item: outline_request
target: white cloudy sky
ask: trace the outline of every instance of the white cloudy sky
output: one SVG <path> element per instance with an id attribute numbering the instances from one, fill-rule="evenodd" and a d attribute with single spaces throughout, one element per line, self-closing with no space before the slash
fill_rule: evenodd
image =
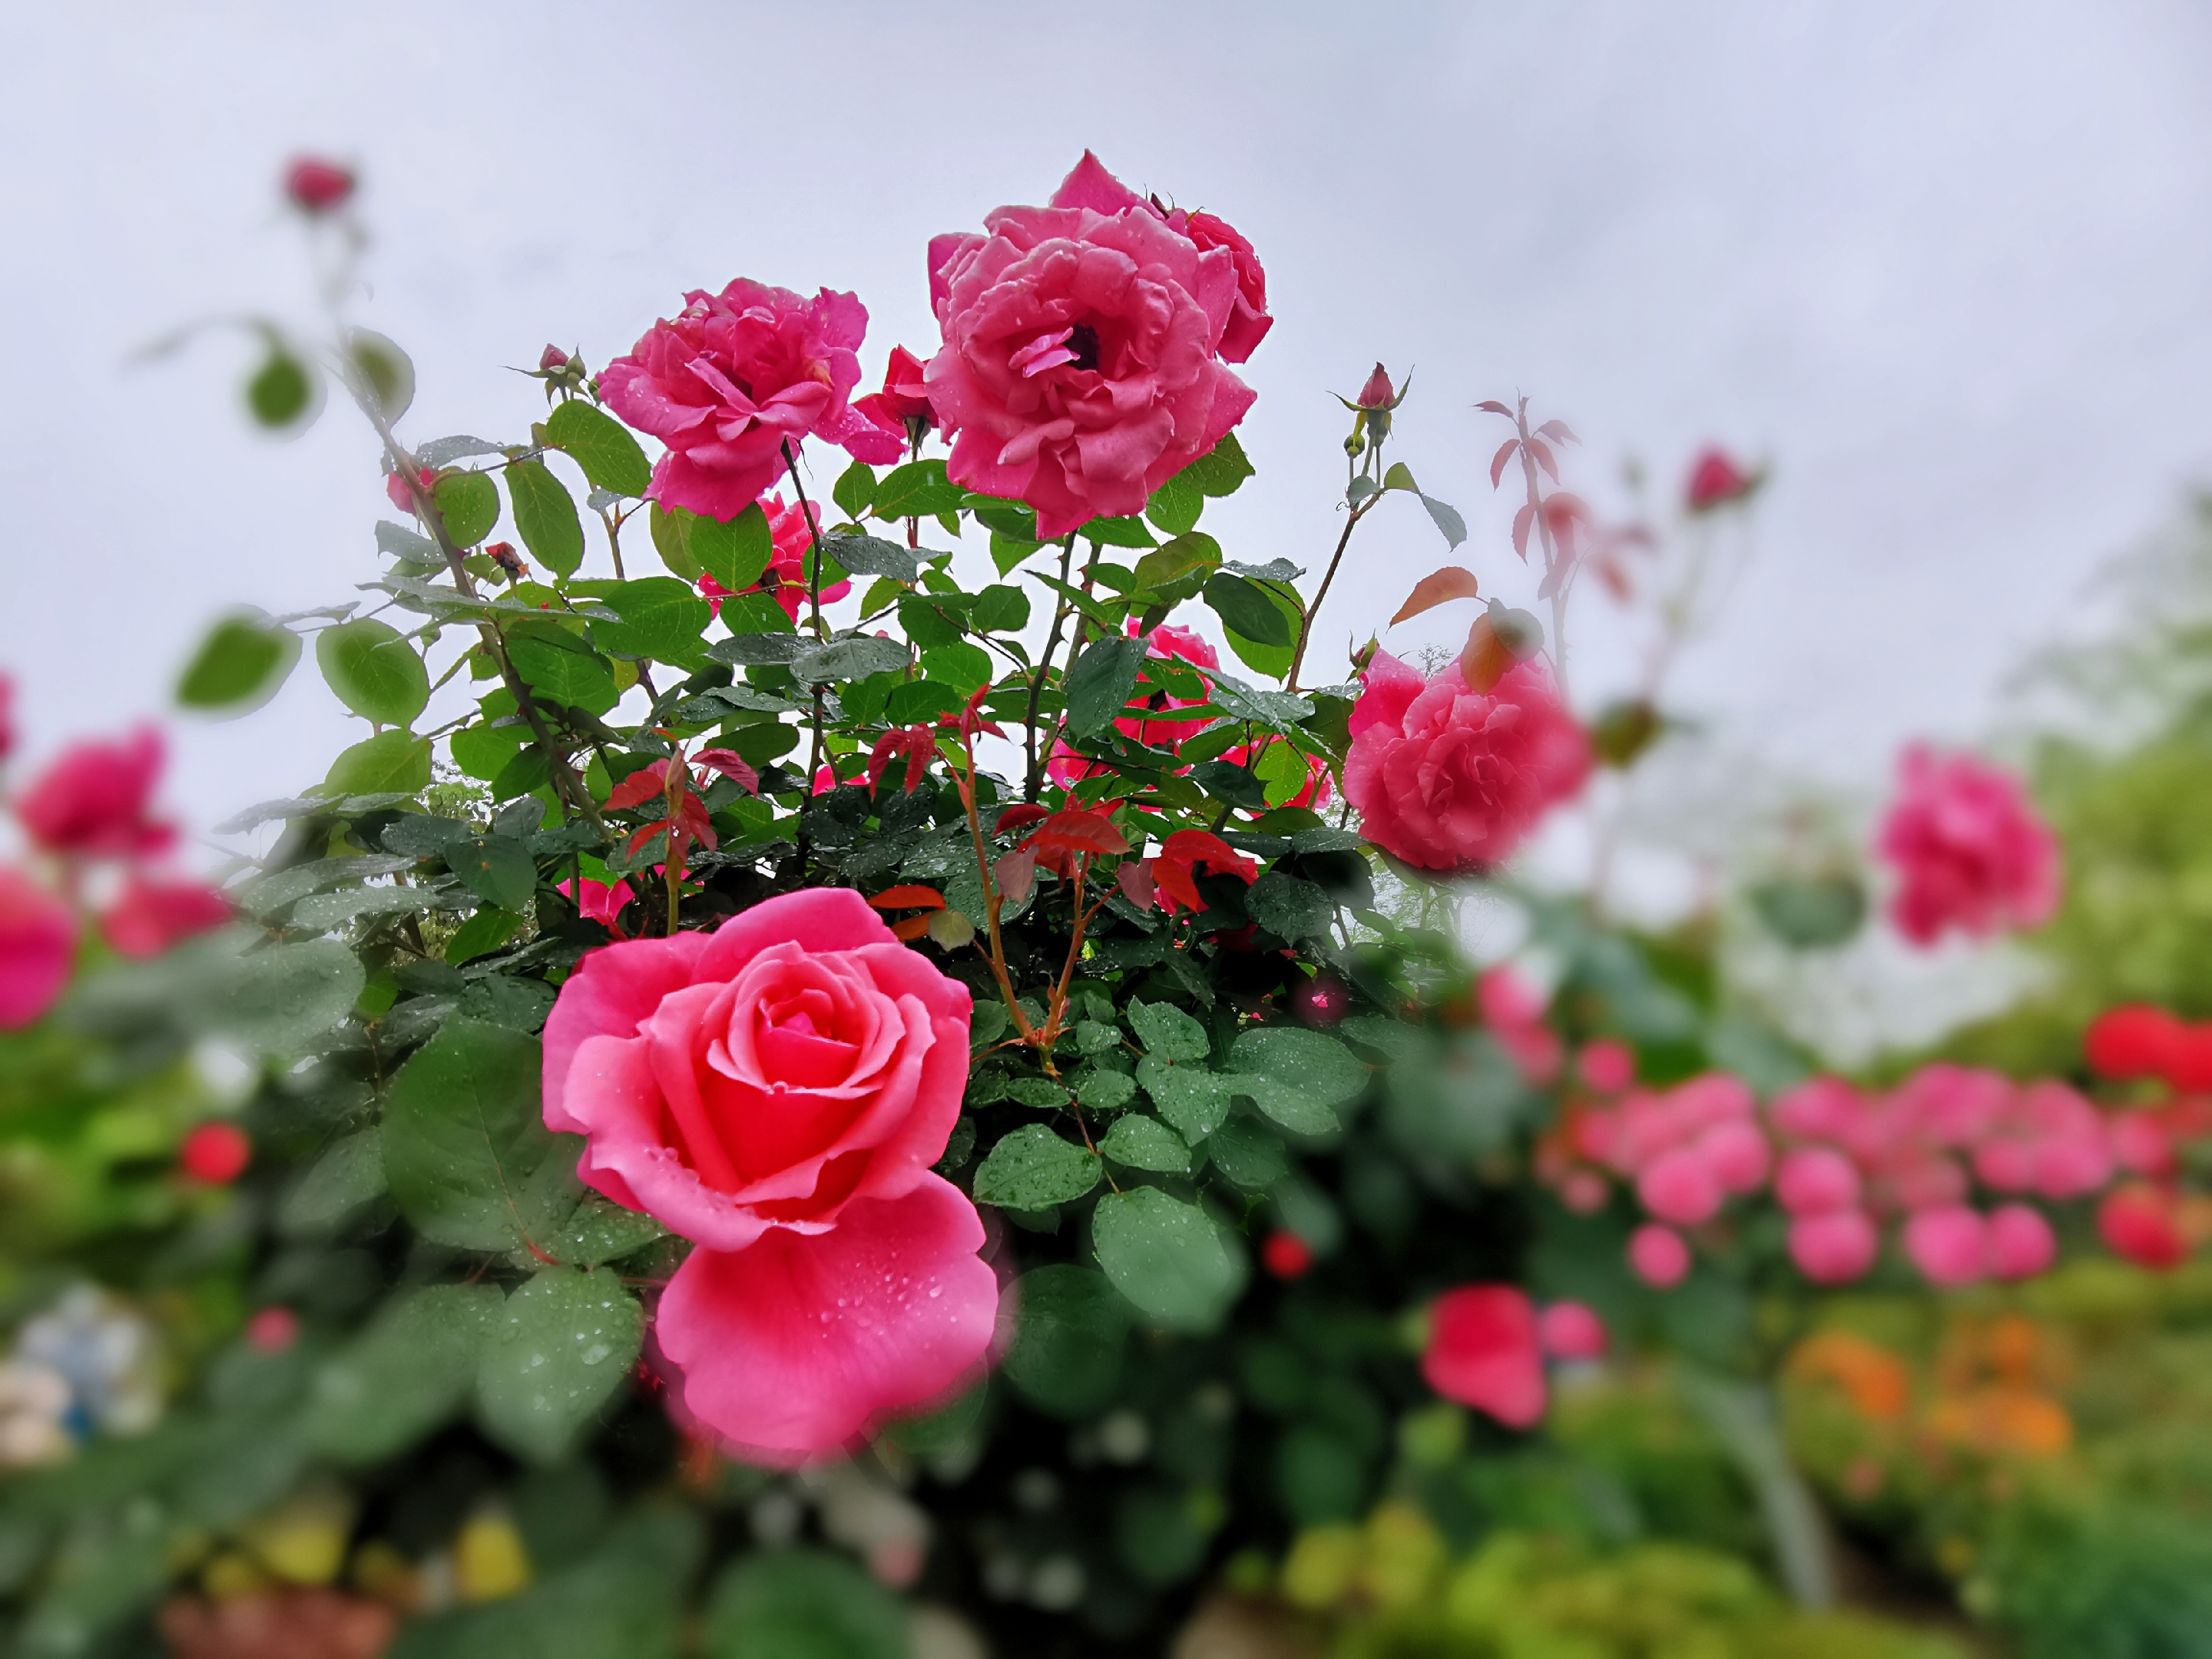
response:
<path id="1" fill-rule="evenodd" d="M 1772 461 L 1755 567 L 1680 683 L 1680 700 L 1747 748 L 1846 779 L 1875 779 L 1907 735 L 1966 738 L 1990 725 L 2002 671 L 2063 621 L 2101 557 L 2142 533 L 2212 464 L 2212 21 L 2185 3 L 1506 5 L 1030 4 L 203 4 L 182 9 L 80 1 L 13 13 L 0 62 L 0 299 L 8 390 L 0 401 L 0 665 L 17 675 L 33 750 L 158 709 L 198 628 L 232 600 L 284 611 L 330 602 L 372 574 L 368 526 L 383 508 L 372 443 L 349 419 L 279 445 L 246 431 L 235 400 L 243 350 L 223 340 L 151 368 L 125 364 L 131 348 L 189 317 L 257 306 L 304 313 L 305 275 L 271 180 L 286 155 L 309 147 L 357 161 L 378 239 L 362 318 L 409 347 L 422 373 L 410 434 L 518 434 L 542 402 L 504 369 L 557 339 L 602 363 L 691 288 L 745 274 L 790 286 L 857 289 L 872 313 L 869 368 L 894 340 L 929 347 L 922 246 L 1005 201 L 1040 200 L 1087 143 L 1129 181 L 1223 213 L 1261 249 L 1279 325 L 1249 370 L 1261 398 L 1245 433 L 1261 476 L 1221 519 L 1233 556 L 1317 562 L 1333 538 L 1344 392 L 1376 360 L 1419 366 L 1401 453 L 1475 526 L 1465 560 L 1508 596 L 1526 592 L 1483 470 L 1497 436 L 1471 404 L 1520 388 L 1583 434 L 1580 481 L 1602 502 L 1631 452 L 1669 479 L 1707 438 Z M 199 821 L 316 781 L 346 725 L 311 672 L 250 720 L 180 726 L 175 796 Z M 1331 598 L 1323 642 L 1375 628 L 1443 547 L 1411 503 L 1391 503 Z M 1602 624 L 1583 635 L 1582 684 L 1617 673 L 1620 640 Z"/>

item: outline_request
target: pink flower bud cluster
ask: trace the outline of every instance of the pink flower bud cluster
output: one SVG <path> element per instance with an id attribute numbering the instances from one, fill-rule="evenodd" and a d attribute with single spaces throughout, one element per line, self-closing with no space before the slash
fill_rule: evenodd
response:
<path id="1" fill-rule="evenodd" d="M 2186 1253 L 2178 1210 L 2149 1182 L 2174 1171 L 2176 1139 L 2204 1132 L 2195 1114 L 2141 1109 L 2105 1112 L 2062 1081 L 2017 1084 L 1994 1073 L 1947 1064 L 1928 1066 L 1888 1092 L 1866 1091 L 1835 1077 L 1816 1078 L 1780 1096 L 1763 1115 L 1748 1086 L 1728 1073 L 1705 1073 L 1666 1090 L 1633 1089 L 1607 1049 L 1594 1044 L 1577 1060 L 1583 1083 L 1610 1103 L 1571 1107 L 1563 1132 L 1539 1151 L 1538 1169 L 1571 1207 L 1586 1212 L 1603 1206 L 1615 1182 L 1629 1188 L 1646 1220 L 1630 1241 L 1629 1261 L 1640 1278 L 1662 1289 L 1680 1282 L 1692 1265 L 1688 1233 L 1719 1220 L 1729 1201 L 1767 1195 L 1790 1217 L 1786 1246 L 1797 1268 L 1815 1284 L 1838 1285 L 1858 1279 L 1875 1265 L 1887 1227 L 1922 1276 L 1939 1287 L 2032 1277 L 2054 1264 L 2058 1240 L 2040 1205 L 2106 1196 L 2101 1229 L 2116 1250 L 2147 1265 L 2169 1266 Z"/>

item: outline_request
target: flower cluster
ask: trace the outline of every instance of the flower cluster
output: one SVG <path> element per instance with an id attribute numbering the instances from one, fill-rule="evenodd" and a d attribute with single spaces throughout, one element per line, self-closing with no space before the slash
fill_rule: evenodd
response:
<path id="1" fill-rule="evenodd" d="M 31 851 L 43 859 L 52 879 L 41 879 L 27 868 L 0 864 L 0 1030 L 21 1029 L 40 1018 L 61 996 L 71 976 L 86 912 L 95 892 L 107 895 L 94 915 L 109 948 L 133 959 L 154 957 L 184 938 L 224 923 L 230 912 L 222 896 L 204 884 L 163 870 L 158 861 L 176 845 L 176 827 L 152 813 L 152 799 L 164 761 L 160 733 L 147 726 L 120 740 L 84 742 L 70 747 L 6 800 Z M 13 750 L 12 686 L 0 676 L 0 764 Z"/>
<path id="2" fill-rule="evenodd" d="M 2061 895 L 2057 838 L 2036 814 L 2017 778 L 1969 755 L 1939 756 L 1919 744 L 1907 750 L 1900 761 L 1899 795 L 1880 830 L 1876 849 L 1896 870 L 1899 880 L 1888 912 L 1899 932 L 1915 945 L 1929 945 L 1953 930 L 1978 939 L 2008 928 L 2033 928 L 2051 919 Z"/>

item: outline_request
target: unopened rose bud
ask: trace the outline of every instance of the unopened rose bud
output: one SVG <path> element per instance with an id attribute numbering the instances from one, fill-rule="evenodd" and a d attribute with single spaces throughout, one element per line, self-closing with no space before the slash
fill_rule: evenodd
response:
<path id="1" fill-rule="evenodd" d="M 520 580 L 527 574 L 527 567 L 512 544 L 502 541 L 489 544 L 483 550 L 495 564 L 512 580 Z"/>
<path id="2" fill-rule="evenodd" d="M 1379 650 L 1379 639 L 1371 636 L 1364 645 L 1354 646 L 1350 653 L 1351 665 L 1354 674 L 1364 674 Z"/>
<path id="3" fill-rule="evenodd" d="M 343 204 L 352 195 L 357 181 L 352 171 L 337 164 L 316 157 L 295 158 L 286 172 L 284 187 L 289 199 L 301 210 L 316 215 L 327 212 Z"/>
<path id="4" fill-rule="evenodd" d="M 553 344 L 548 343 L 541 354 L 539 367 L 541 372 L 554 372 L 564 367 L 570 362 L 569 356 Z"/>
<path id="5" fill-rule="evenodd" d="M 1382 364 L 1378 362 L 1358 395 L 1358 401 L 1363 409 L 1386 409 L 1393 406 L 1395 395 L 1393 385 Z"/>

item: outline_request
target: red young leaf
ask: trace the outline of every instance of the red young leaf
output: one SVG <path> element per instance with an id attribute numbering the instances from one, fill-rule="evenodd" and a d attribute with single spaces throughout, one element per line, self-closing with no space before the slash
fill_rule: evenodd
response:
<path id="1" fill-rule="evenodd" d="M 919 915 L 901 920 L 890 927 L 894 936 L 902 941 L 910 943 L 924 936 L 928 930 L 930 918 L 926 915 Z"/>
<path id="2" fill-rule="evenodd" d="M 717 848 L 718 842 L 702 801 L 698 796 L 685 788 L 679 797 L 675 817 L 676 833 L 691 839 L 696 839 L 711 851 Z M 672 857 L 676 856 L 676 849 L 672 845 Z"/>
<path id="3" fill-rule="evenodd" d="M 1001 893 L 1009 903 L 1019 904 L 1028 896 L 1034 885 L 1036 859 L 1035 853 L 1025 848 L 1003 855 L 994 866 L 994 878 Z"/>
<path id="4" fill-rule="evenodd" d="M 938 723 L 970 735 L 979 732 L 1001 737 L 1006 735 L 1001 726 L 982 717 L 980 706 L 993 688 L 988 684 L 976 688 L 960 714 L 943 716 Z"/>
<path id="5" fill-rule="evenodd" d="M 1494 413 L 1511 418 L 1512 411 L 1504 403 L 1493 399 L 1482 401 L 1476 406 L 1480 410 Z"/>
<path id="6" fill-rule="evenodd" d="M 1249 885 L 1257 879 L 1260 869 L 1256 860 L 1236 851 L 1212 832 L 1187 829 L 1170 835 L 1164 842 L 1159 861 L 1192 868 L 1202 864 L 1216 874 L 1236 874 Z"/>
<path id="7" fill-rule="evenodd" d="M 1579 444 L 1580 441 L 1562 420 L 1553 419 L 1545 422 L 1536 429 L 1539 434 L 1555 441 Z"/>
<path id="8" fill-rule="evenodd" d="M 915 791 L 926 774 L 927 763 L 936 755 L 934 729 L 923 724 L 910 727 L 890 731 L 877 738 L 872 749 L 867 768 L 868 787 L 872 796 L 891 760 L 904 755 L 907 762 L 903 791 L 909 795 Z"/>
<path id="9" fill-rule="evenodd" d="M 755 769 L 732 750 L 712 747 L 700 751 L 692 757 L 692 763 L 727 776 L 740 783 L 749 793 L 757 794 L 758 779 Z"/>
<path id="10" fill-rule="evenodd" d="M 1158 907 L 1173 915 L 1179 908 L 1198 912 L 1208 908 L 1196 890 L 1191 867 L 1187 864 L 1171 862 L 1164 858 L 1150 860 Z"/>
<path id="11" fill-rule="evenodd" d="M 881 909 L 912 908 L 940 909 L 945 908 L 945 901 L 939 890 L 922 884 L 905 884 L 894 887 L 870 897 L 866 902 L 872 907 Z"/>
<path id="12" fill-rule="evenodd" d="M 1498 487 L 1504 470 L 1520 447 L 1520 441 L 1516 438 L 1506 441 L 1494 455 L 1491 468 L 1491 476 L 1494 489 Z M 1499 413 L 1506 412 L 1499 405 Z"/>
<path id="13" fill-rule="evenodd" d="M 665 757 L 632 773 L 615 786 L 606 803 L 610 810 L 629 809 L 664 796 L 671 762 Z"/>
<path id="14" fill-rule="evenodd" d="M 1486 695 L 1515 664 L 1515 655 L 1498 635 L 1486 615 L 1475 621 L 1459 659 L 1461 672 L 1472 691 Z"/>
<path id="15" fill-rule="evenodd" d="M 1524 504 L 1516 514 L 1512 529 L 1512 538 L 1516 551 L 1525 563 L 1528 557 L 1528 543 L 1529 532 L 1534 522 L 1534 508 Z"/>
<path id="16" fill-rule="evenodd" d="M 1439 568 L 1421 580 L 1390 621 L 1392 626 L 1455 599 L 1479 597 L 1477 578 L 1463 567 L 1453 566 Z"/>
<path id="17" fill-rule="evenodd" d="M 1533 439 L 1529 442 L 1530 453 L 1538 465 L 1556 483 L 1560 477 L 1550 447 L 1540 440 Z"/>
<path id="18" fill-rule="evenodd" d="M 1130 848 L 1126 837 L 1106 813 L 1071 808 L 1052 815 L 1022 846 L 1047 853 L 1112 854 L 1127 853 Z"/>
<path id="19" fill-rule="evenodd" d="M 1116 880 L 1123 896 L 1140 910 L 1149 910 L 1156 905 L 1153 860 L 1133 861 L 1121 864 L 1116 871 Z"/>
<path id="20" fill-rule="evenodd" d="M 632 834 L 626 844 L 625 853 L 632 856 L 655 835 L 671 830 L 670 820 L 661 819 L 647 824 Z"/>
<path id="21" fill-rule="evenodd" d="M 1003 833 L 1040 822 L 1051 815 L 1048 808 L 1032 803 L 1018 803 L 1006 807 L 1000 815 L 994 828 L 996 833 Z"/>

